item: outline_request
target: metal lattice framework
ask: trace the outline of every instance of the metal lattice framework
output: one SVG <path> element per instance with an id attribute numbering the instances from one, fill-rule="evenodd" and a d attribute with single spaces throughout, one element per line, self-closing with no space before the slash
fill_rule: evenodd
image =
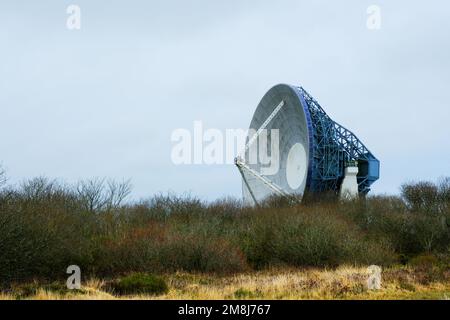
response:
<path id="1" fill-rule="evenodd" d="M 355 162 L 359 165 L 358 184 L 359 192 L 365 194 L 370 191 L 370 186 L 374 181 L 378 179 L 379 171 L 379 162 L 357 137 L 349 130 L 332 120 L 326 113 L 317 101 L 305 90 L 301 87 L 296 87 L 307 106 L 312 124 L 313 135 L 312 158 L 310 174 L 310 191 L 315 192 L 321 192 L 331 190 L 338 191 L 342 178 L 343 180 L 345 166 L 351 162 Z"/>

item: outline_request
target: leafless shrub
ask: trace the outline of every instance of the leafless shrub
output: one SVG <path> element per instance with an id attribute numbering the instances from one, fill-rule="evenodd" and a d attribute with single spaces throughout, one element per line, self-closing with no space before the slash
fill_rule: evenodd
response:
<path id="1" fill-rule="evenodd" d="M 439 198 L 439 190 L 437 185 L 431 182 L 425 181 L 421 181 L 416 183 L 406 183 L 401 186 L 401 193 L 406 203 L 412 211 L 422 211 L 430 213 L 436 212 L 438 210 Z"/>
<path id="2" fill-rule="evenodd" d="M 92 179 L 79 181 L 77 185 L 77 191 L 81 199 L 84 203 L 87 210 L 91 212 L 102 209 L 106 203 L 104 192 L 105 178 L 94 178 Z"/>
<path id="3" fill-rule="evenodd" d="M 76 189 L 79 196 L 84 203 L 87 211 L 94 212 L 104 210 L 109 210 L 118 208 L 122 204 L 125 199 L 131 192 L 132 187 L 129 180 L 125 180 L 121 182 L 118 182 L 114 180 L 107 180 L 104 178 L 93 178 L 95 179 L 83 180 L 77 183 Z"/>
<path id="4" fill-rule="evenodd" d="M 130 194 L 132 190 L 132 186 L 130 180 L 124 180 L 120 182 L 113 180 L 109 180 L 107 183 L 108 188 L 107 193 L 107 199 L 106 203 L 108 209 L 118 208 L 123 202 Z"/>
<path id="5" fill-rule="evenodd" d="M 0 165 L 0 187 L 1 187 L 5 184 L 7 180 L 6 173 L 5 169 Z"/>
<path id="6" fill-rule="evenodd" d="M 48 198 L 58 190 L 59 186 L 58 182 L 49 179 L 43 176 L 41 176 L 22 182 L 20 191 L 21 195 L 27 199 L 32 200 L 37 200 L 41 199 Z"/>
<path id="7" fill-rule="evenodd" d="M 203 213 L 205 208 L 205 204 L 199 199 L 187 193 L 183 195 L 179 196 L 170 192 L 166 194 L 158 194 L 148 201 L 148 206 L 149 206 L 159 213 L 167 216 L 170 215 L 187 215 L 197 214 Z"/>
<path id="8" fill-rule="evenodd" d="M 438 183 L 439 197 L 439 202 L 441 206 L 441 211 L 445 213 L 450 214 L 450 177 L 445 177 L 440 179 Z"/>
<path id="9" fill-rule="evenodd" d="M 221 215 L 234 215 L 239 214 L 242 210 L 244 206 L 242 201 L 237 199 L 228 197 L 228 198 L 219 199 L 209 204 L 207 210 L 208 208 L 208 213 L 212 214 Z"/>

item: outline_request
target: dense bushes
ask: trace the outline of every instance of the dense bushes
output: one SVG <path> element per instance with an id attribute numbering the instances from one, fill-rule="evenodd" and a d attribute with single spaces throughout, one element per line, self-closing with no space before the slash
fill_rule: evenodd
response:
<path id="1" fill-rule="evenodd" d="M 401 188 L 401 197 L 372 197 L 365 201 L 360 201 L 341 205 L 341 210 L 366 231 L 369 237 L 378 241 L 383 239 L 389 241 L 394 249 L 399 254 L 409 256 L 435 251 L 442 252 L 449 250 L 450 244 L 450 179 L 446 178 L 436 184 L 429 182 L 422 182 L 405 184 Z"/>
<path id="2" fill-rule="evenodd" d="M 275 210 L 267 209 L 263 212 L 256 212 L 246 217 L 242 217 L 241 225 L 245 228 L 240 237 L 239 243 L 252 267 L 259 268 L 271 265 L 282 264 L 296 266 L 334 266 L 345 263 L 351 264 L 372 263 L 389 264 L 396 258 L 388 246 L 380 242 L 375 245 L 368 240 L 366 235 L 352 222 L 339 212 L 335 206 L 326 205 L 307 207 L 303 206 Z"/>
<path id="3" fill-rule="evenodd" d="M 84 277 L 91 275 L 109 276 L 134 272 L 148 272 L 161 273 L 179 270 L 195 272 L 210 272 L 229 273 L 278 265 L 300 266 L 335 266 L 341 264 L 379 264 L 386 265 L 422 254 L 449 252 L 450 234 L 449 180 L 443 180 L 438 184 L 423 183 L 403 185 L 401 197 L 372 197 L 358 201 L 340 203 L 336 202 L 313 203 L 289 206 L 289 202 L 273 199 L 260 208 L 243 207 L 239 201 L 227 199 L 208 204 L 189 196 L 159 195 L 147 201 L 126 205 L 120 204 L 129 191 L 129 185 L 98 179 L 72 187 L 38 177 L 14 189 L 8 187 L 0 192 L 0 281 L 4 283 L 39 278 L 53 279 L 66 276 L 65 268 L 73 263 L 80 266 Z"/>
<path id="4" fill-rule="evenodd" d="M 409 208 L 413 211 L 432 214 L 448 213 L 450 202 L 450 177 L 443 178 L 436 184 L 424 181 L 416 183 L 410 183 L 402 185 L 401 189 L 403 198 Z"/>

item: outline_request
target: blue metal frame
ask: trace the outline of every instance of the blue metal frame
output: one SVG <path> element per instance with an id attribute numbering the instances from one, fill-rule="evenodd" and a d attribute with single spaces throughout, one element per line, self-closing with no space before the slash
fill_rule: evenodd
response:
<path id="1" fill-rule="evenodd" d="M 307 179 L 307 190 L 311 192 L 338 191 L 344 175 L 345 166 L 350 163 L 356 161 L 358 164 L 359 172 L 357 178 L 358 186 L 360 194 L 367 194 L 370 190 L 370 185 L 379 178 L 379 169 L 380 163 L 375 157 L 353 133 L 331 119 L 325 112 L 318 102 L 305 90 L 301 87 L 294 87 L 302 103 L 304 109 L 308 127 L 310 149 L 308 174 Z"/>

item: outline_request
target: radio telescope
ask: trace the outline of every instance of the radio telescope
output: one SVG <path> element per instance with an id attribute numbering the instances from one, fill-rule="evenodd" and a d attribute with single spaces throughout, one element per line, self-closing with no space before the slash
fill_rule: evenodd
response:
<path id="1" fill-rule="evenodd" d="M 372 184 L 379 178 L 379 161 L 353 133 L 331 119 L 315 99 L 301 87 L 282 84 L 275 86 L 264 95 L 253 116 L 244 150 L 235 158 L 235 163 L 241 174 L 243 182 L 243 201 L 248 204 L 257 204 L 272 195 L 285 196 L 303 196 L 307 194 L 319 194 L 323 192 L 334 192 L 344 198 L 352 198 L 369 193 Z M 278 163 L 268 163 L 267 158 Z M 267 169 L 270 164 L 272 170 Z"/>

